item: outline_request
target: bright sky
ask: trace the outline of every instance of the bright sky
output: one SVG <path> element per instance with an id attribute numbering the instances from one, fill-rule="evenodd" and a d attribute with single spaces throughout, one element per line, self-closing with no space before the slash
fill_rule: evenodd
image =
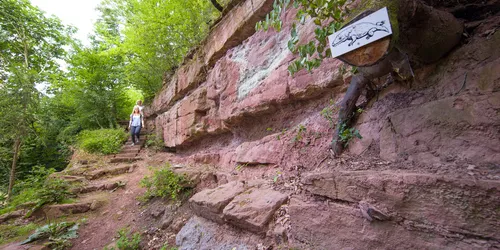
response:
<path id="1" fill-rule="evenodd" d="M 102 0 L 31 0 L 31 3 L 50 15 L 54 15 L 60 18 L 64 24 L 72 25 L 79 29 L 75 36 L 76 38 L 82 41 L 84 45 L 89 45 L 88 33 L 92 33 L 94 23 L 98 17 L 98 11 L 95 9 Z"/>

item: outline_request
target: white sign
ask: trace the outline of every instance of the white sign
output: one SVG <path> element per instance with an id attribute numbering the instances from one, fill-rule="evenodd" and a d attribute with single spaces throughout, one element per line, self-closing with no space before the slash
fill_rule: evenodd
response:
<path id="1" fill-rule="evenodd" d="M 337 32 L 329 36 L 330 46 L 332 54 L 332 57 L 337 57 L 351 51 L 383 38 L 392 34 L 392 31 L 387 9 L 386 7 L 381 9 L 349 25 Z"/>

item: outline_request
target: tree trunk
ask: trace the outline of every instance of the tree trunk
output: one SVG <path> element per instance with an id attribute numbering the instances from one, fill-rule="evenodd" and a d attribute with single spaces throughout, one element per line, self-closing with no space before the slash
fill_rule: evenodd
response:
<path id="1" fill-rule="evenodd" d="M 11 169 L 10 172 L 9 185 L 8 189 L 7 200 L 10 200 L 12 195 L 12 191 L 15 181 L 16 177 L 15 179 L 17 164 L 17 163 L 19 155 L 19 151 L 21 144 L 21 137 L 19 136 L 18 135 L 15 141 L 13 147 L 14 151 Z"/>
<path id="2" fill-rule="evenodd" d="M 358 74 L 353 76 L 348 89 L 344 98 L 340 104 L 340 108 L 339 113 L 334 139 L 332 142 L 332 147 L 336 156 L 340 155 L 343 150 L 344 146 L 346 142 L 341 140 L 340 135 L 343 131 L 340 131 L 349 127 L 355 112 L 355 105 L 362 91 L 370 80 L 362 74 Z"/>
<path id="3" fill-rule="evenodd" d="M 339 116 L 333 142 L 331 146 L 336 156 L 340 155 L 346 142 L 340 140 L 340 136 L 344 129 L 348 129 L 353 122 L 356 103 L 363 89 L 370 80 L 390 73 L 402 80 L 410 79 L 413 75 L 413 70 L 409 63 L 409 59 L 415 64 L 436 62 L 459 43 L 463 30 L 463 24 L 450 13 L 435 9 L 427 5 L 422 0 L 362 0 L 360 5 L 355 9 L 358 13 L 354 13 L 353 18 L 360 13 L 374 11 L 384 7 L 388 8 L 393 34 L 390 40 L 390 45 L 386 42 L 375 43 L 353 51 L 341 58 L 345 62 L 357 65 L 370 65 L 375 62 L 372 66 L 363 67 L 359 68 L 360 73 L 353 77 L 346 94 L 340 105 Z M 384 53 L 386 48 L 388 53 Z"/>
<path id="4" fill-rule="evenodd" d="M 218 0 L 210 0 L 214 7 L 220 12 L 224 11 L 223 10 L 223 7 L 216 1 Z"/>

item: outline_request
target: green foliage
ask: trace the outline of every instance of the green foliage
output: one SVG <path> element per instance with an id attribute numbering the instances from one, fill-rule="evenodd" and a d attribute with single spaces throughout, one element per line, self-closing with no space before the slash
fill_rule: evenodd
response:
<path id="1" fill-rule="evenodd" d="M 118 231 L 118 238 L 116 242 L 116 248 L 110 247 L 112 248 L 105 247 L 104 250 L 116 250 L 114 249 L 123 250 L 136 250 L 141 249 L 140 245 L 141 239 L 141 235 L 137 232 L 133 234 L 129 231 L 127 229 L 123 228 Z"/>
<path id="2" fill-rule="evenodd" d="M 146 177 L 140 181 L 141 186 L 147 189 L 145 195 L 144 193 L 144 198 L 147 199 L 154 197 L 170 198 L 173 200 L 177 200 L 180 194 L 185 188 L 187 181 L 185 177 L 177 174 L 172 171 L 169 163 L 166 163 L 166 165 L 160 169 L 155 171 L 151 177 Z"/>
<path id="3" fill-rule="evenodd" d="M 0 115 L 5 119 L 0 129 L 0 144 L 2 157 L 0 170 L 2 177 L 9 175 L 8 170 L 13 166 L 14 173 L 18 170 L 27 172 L 32 165 L 20 165 L 24 162 L 18 162 L 19 156 L 28 151 L 23 146 L 28 138 L 34 138 L 39 137 L 38 116 L 41 93 L 35 88 L 37 84 L 48 82 L 60 72 L 56 59 L 63 59 L 66 53 L 63 47 L 70 43 L 69 37 L 73 30 L 62 25 L 57 18 L 48 17 L 40 10 L 32 5 L 26 0 L 3 0 L 0 5 Z M 10 189 L 15 183 L 11 182 L 8 191 L 11 195 Z M 16 179 L 14 174 L 12 181 Z"/>
<path id="4" fill-rule="evenodd" d="M 102 20 L 117 25 L 124 25 L 119 31 L 121 36 L 113 40 L 120 40 L 119 48 L 127 55 L 127 62 L 124 68 L 124 80 L 142 91 L 146 100 L 151 100 L 156 92 L 162 87 L 163 77 L 173 73 L 190 49 L 201 41 L 208 33 L 211 20 L 215 19 L 220 14 L 209 1 L 203 0 L 105 0 L 99 8 L 102 14 Z M 113 34 L 106 37 L 114 37 Z"/>
<path id="5" fill-rule="evenodd" d="M 24 225 L 4 224 L 0 225 L 0 244 L 4 244 L 13 241 L 18 240 L 22 237 L 26 236 L 37 228 L 37 225 L 33 223 L 29 223 L 29 224 Z"/>
<path id="6" fill-rule="evenodd" d="M 166 245 L 161 248 L 159 249 L 162 250 L 178 250 L 178 248 L 176 247 L 171 247 L 167 245 Z"/>
<path id="7" fill-rule="evenodd" d="M 29 203 L 32 203 L 32 207 L 26 216 L 30 216 L 32 212 L 33 212 L 47 204 L 53 204 L 66 202 L 73 194 L 70 193 L 70 185 L 65 181 L 60 179 L 50 178 L 49 175 L 54 172 L 54 169 L 46 169 L 43 167 L 35 167 L 30 175 L 23 181 L 16 184 L 13 190 L 14 195 L 11 201 L 4 207 L 0 209 L 0 215 L 15 210 L 18 206 Z"/>
<path id="8" fill-rule="evenodd" d="M 307 129 L 304 125 L 300 124 L 297 130 L 297 132 L 293 140 L 294 144 L 296 142 L 302 141 L 304 134 L 305 133 Z"/>
<path id="9" fill-rule="evenodd" d="M 128 134 L 121 129 L 100 129 L 98 130 L 86 130 L 82 131 L 79 135 L 79 140 L 78 144 L 80 148 L 89 153 L 111 154 L 119 152 L 123 144 L 127 140 Z"/>
<path id="10" fill-rule="evenodd" d="M 277 183 L 278 179 L 282 176 L 282 172 L 280 171 L 276 171 L 276 173 L 273 178 L 273 182 L 276 183 Z"/>
<path id="11" fill-rule="evenodd" d="M 144 100 L 144 96 L 143 96 L 142 92 L 133 87 L 129 87 L 124 91 L 125 97 L 125 102 L 122 106 L 118 114 L 118 119 L 123 120 L 129 120 L 129 117 L 132 112 L 133 107 L 136 105 L 136 101 L 139 100 Z"/>
<path id="12" fill-rule="evenodd" d="M 164 145 L 163 137 L 154 133 L 149 135 L 148 135 L 145 143 L 145 147 L 150 148 L 158 152 L 159 151 L 161 151 L 164 147 L 165 143 Z"/>
<path id="13" fill-rule="evenodd" d="M 39 240 L 49 239 L 47 240 L 49 241 L 44 244 L 51 249 L 62 250 L 72 246 L 70 240 L 78 237 L 77 231 L 79 227 L 79 224 L 75 222 L 60 222 L 58 223 L 50 223 L 36 229 L 36 231 L 20 244 L 25 244 Z"/>
<path id="14" fill-rule="evenodd" d="M 326 107 L 321 111 L 320 110 L 320 115 L 330 122 L 329 123 L 329 124 L 331 128 L 334 128 L 335 126 L 335 122 L 333 119 L 334 114 L 339 112 L 339 106 L 336 104 L 335 103 L 333 99 L 330 99 L 330 102 L 328 106 Z"/>
<path id="15" fill-rule="evenodd" d="M 13 189 L 13 196 L 10 202 L 0 209 L 0 214 L 2 214 L 16 210 L 17 207 L 23 204 L 30 202 L 34 202 L 32 206 L 36 206 L 39 197 L 45 196 L 40 194 L 46 188 L 45 184 L 49 175 L 53 173 L 55 169 L 47 169 L 44 167 L 39 166 L 35 166 L 25 180 L 16 183 Z"/>
<path id="16" fill-rule="evenodd" d="M 343 143 L 344 147 L 347 147 L 349 143 L 352 139 L 357 138 L 362 139 L 362 137 L 357 129 L 353 128 L 348 128 L 345 123 L 343 123 L 340 125 L 339 132 L 339 141 L 341 141 Z"/>
<path id="17" fill-rule="evenodd" d="M 73 195 L 69 190 L 71 186 L 67 182 L 61 179 L 55 178 L 47 178 L 44 183 L 43 186 L 38 189 L 35 196 L 35 200 L 38 202 L 34 209 L 36 209 L 46 204 L 64 203 L 69 197 Z"/>
<path id="18" fill-rule="evenodd" d="M 280 140 L 282 136 L 284 136 L 287 131 L 287 129 L 285 128 L 283 128 L 280 134 L 277 135 L 277 140 Z"/>
<path id="19" fill-rule="evenodd" d="M 236 171 L 240 171 L 244 168 L 248 166 L 248 163 L 243 163 L 245 164 L 237 164 L 235 168 Z"/>
<path id="20" fill-rule="evenodd" d="M 282 14 L 285 13 L 287 8 L 293 3 L 293 7 L 299 9 L 296 15 L 296 22 L 292 23 L 291 37 L 288 43 L 289 50 L 300 56 L 290 64 L 288 68 L 291 75 L 292 75 L 304 68 L 309 72 L 320 66 L 323 59 L 331 56 L 331 52 L 328 43 L 328 36 L 340 29 L 345 18 L 345 14 L 349 11 L 346 5 L 347 0 L 298 0 L 294 1 L 288 0 L 275 0 L 272 11 L 266 15 L 265 20 L 261 21 L 256 24 L 256 30 L 262 30 L 266 31 L 272 27 L 279 32 L 283 28 Z M 297 29 L 297 22 L 303 26 L 309 18 L 316 26 L 314 31 L 315 35 L 315 40 L 303 44 L 299 44 L 299 33 Z"/>
<path id="21" fill-rule="evenodd" d="M 126 232 L 124 228 L 118 232 L 119 236 L 119 239 L 118 239 L 116 244 L 118 249 L 121 250 L 135 250 L 140 249 L 140 245 L 141 237 L 139 233 L 134 233 L 130 239 L 128 236 L 131 232 Z"/>

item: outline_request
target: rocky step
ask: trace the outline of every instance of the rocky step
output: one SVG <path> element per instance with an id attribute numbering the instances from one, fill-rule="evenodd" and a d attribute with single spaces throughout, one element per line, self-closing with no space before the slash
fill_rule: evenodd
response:
<path id="1" fill-rule="evenodd" d="M 8 222 L 9 220 L 19 218 L 25 215 L 26 214 L 26 210 L 22 209 L 21 210 L 17 210 L 15 211 L 9 212 L 0 216 L 0 224 L 5 223 L 3 222 Z"/>
<path id="2" fill-rule="evenodd" d="M 126 144 L 128 145 L 124 145 L 121 150 L 123 151 L 124 150 L 135 150 L 140 151 L 142 147 L 142 145 L 134 145 Z"/>
<path id="3" fill-rule="evenodd" d="M 256 185 L 250 185 L 239 181 L 237 182 L 230 182 L 213 189 L 206 189 L 194 195 L 189 201 L 192 209 L 197 215 L 219 223 L 229 223 L 237 227 L 256 233 L 262 233 L 267 230 L 267 226 L 276 211 L 281 205 L 287 201 L 288 195 L 274 190 L 268 185 Z"/>
<path id="4" fill-rule="evenodd" d="M 145 142 L 144 139 L 140 138 L 142 139 L 138 141 L 140 142 L 136 142 L 135 144 L 138 145 L 144 145 Z M 126 145 L 128 145 L 132 143 L 132 141 L 130 137 L 126 142 Z"/>
<path id="5" fill-rule="evenodd" d="M 86 165 L 82 166 L 73 166 L 60 172 L 56 172 L 55 175 L 68 175 L 67 177 L 63 177 L 68 179 L 75 178 L 71 176 L 74 176 L 81 177 L 84 173 L 92 171 L 99 168 L 99 166 L 97 165 Z"/>
<path id="6" fill-rule="evenodd" d="M 69 183 L 72 184 L 77 183 L 81 183 L 86 181 L 85 177 L 72 175 L 68 175 L 56 174 L 51 176 L 57 178 L 64 180 Z"/>
<path id="7" fill-rule="evenodd" d="M 127 148 L 123 149 L 119 152 L 122 153 L 136 153 L 136 154 L 140 152 L 140 147 L 139 149 L 135 148 Z"/>
<path id="8" fill-rule="evenodd" d="M 117 156 L 117 157 L 110 159 L 110 163 L 117 163 L 132 162 L 140 160 L 142 160 L 142 158 L 138 157 L 121 157 Z"/>
<path id="9" fill-rule="evenodd" d="M 86 179 L 91 180 L 98 179 L 104 176 L 113 175 L 117 175 L 125 173 L 129 173 L 133 172 L 133 171 L 136 166 L 137 165 L 128 165 L 124 166 L 119 166 L 111 168 L 106 168 L 93 171 L 85 174 Z"/>
<path id="10" fill-rule="evenodd" d="M 417 227 L 422 226 L 435 229 L 436 233 L 449 232 L 449 234 L 474 235 L 486 239 L 493 239 L 500 242 L 500 232 L 498 228 L 500 221 L 500 181 L 460 179 L 455 179 L 444 176 L 427 174 L 392 172 L 358 171 L 343 171 L 339 172 L 324 172 L 305 174 L 302 179 L 304 189 L 315 195 L 326 197 L 340 204 L 351 204 L 359 209 L 363 216 L 370 221 L 390 220 L 408 223 Z"/>
<path id="11" fill-rule="evenodd" d="M 94 184 L 82 187 L 78 187 L 71 190 L 72 193 L 77 194 L 81 194 L 93 192 L 97 191 L 112 190 L 117 189 L 115 188 L 121 187 L 126 185 L 126 183 L 122 181 L 115 181 L 117 182 L 108 183 Z"/>
<path id="12" fill-rule="evenodd" d="M 54 218 L 58 218 L 66 215 L 86 213 L 86 212 L 97 209 L 101 205 L 96 200 L 92 202 L 87 202 L 67 204 L 58 204 L 45 206 L 41 209 L 43 213 L 38 212 L 32 216 L 39 217 L 44 217 L 53 219 Z"/>
<path id="13" fill-rule="evenodd" d="M 214 169 L 208 166 L 189 166 L 181 165 L 175 164 L 177 165 L 172 165 L 171 170 L 178 175 L 184 176 L 185 181 L 180 184 L 184 187 L 195 188 L 203 188 L 209 186 L 213 186 L 213 184 L 217 183 L 217 178 L 214 173 Z"/>
<path id="14" fill-rule="evenodd" d="M 145 138 L 142 136 L 141 135 L 139 142 L 138 142 L 135 144 L 141 145 L 145 143 Z M 129 137 L 126 142 L 127 144 L 131 144 L 132 143 L 132 139 L 133 138 Z"/>
<path id="15" fill-rule="evenodd" d="M 139 154 L 137 153 L 125 153 L 121 152 L 121 153 L 114 155 L 114 158 L 118 157 L 127 158 L 132 158 L 137 156 Z"/>

